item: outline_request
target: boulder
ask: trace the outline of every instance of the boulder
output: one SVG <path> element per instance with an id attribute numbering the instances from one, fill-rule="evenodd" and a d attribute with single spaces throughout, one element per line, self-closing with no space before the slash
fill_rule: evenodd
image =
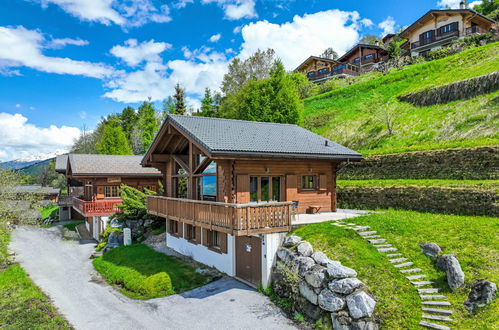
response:
<path id="1" fill-rule="evenodd" d="M 348 295 L 355 291 L 358 288 L 364 285 L 361 281 L 356 278 L 343 278 L 345 279 L 334 280 L 330 282 L 328 286 L 331 291 L 334 292 L 343 294 Z"/>
<path id="2" fill-rule="evenodd" d="M 351 319 L 346 311 L 339 311 L 341 312 L 337 312 L 331 313 L 331 317 L 332 325 L 334 330 L 351 330 L 351 325 L 352 319 Z"/>
<path id="3" fill-rule="evenodd" d="M 471 291 L 467 299 L 464 303 L 465 308 L 471 313 L 474 313 L 478 307 L 482 307 L 490 303 L 495 297 L 497 293 L 497 287 L 495 283 L 485 280 L 479 280 L 472 285 Z"/>
<path id="4" fill-rule="evenodd" d="M 356 277 L 357 275 L 356 271 L 350 268 L 344 266 L 340 264 L 332 263 L 328 263 L 327 266 L 327 271 L 330 276 L 336 279 L 346 278 L 351 277 Z"/>
<path id="5" fill-rule="evenodd" d="M 423 254 L 424 254 L 434 260 L 442 250 L 440 246 L 438 244 L 434 243 L 422 243 L 418 245 L 421 247 Z"/>
<path id="6" fill-rule="evenodd" d="M 284 263 L 288 262 L 292 253 L 291 251 L 285 248 L 281 247 L 279 247 L 276 253 L 278 258 Z"/>
<path id="7" fill-rule="evenodd" d="M 448 284 L 452 291 L 454 291 L 458 288 L 462 286 L 464 283 L 465 276 L 457 259 L 454 255 L 448 254 L 446 255 L 442 255 L 437 258 L 436 265 L 440 270 L 446 271 Z"/>
<path id="8" fill-rule="evenodd" d="M 331 260 L 327 257 L 325 253 L 321 251 L 315 251 L 311 256 L 317 264 L 319 264 L 323 266 L 326 266 Z"/>
<path id="9" fill-rule="evenodd" d="M 301 242 L 301 238 L 297 236 L 291 235 L 292 236 L 287 236 L 284 238 L 283 245 L 285 247 L 292 247 L 296 245 Z"/>
<path id="10" fill-rule="evenodd" d="M 311 244 L 309 242 L 303 241 L 302 242 L 298 244 L 297 249 L 298 254 L 305 257 L 309 257 L 311 256 L 313 252 L 313 248 Z"/>
<path id="11" fill-rule="evenodd" d="M 323 289 L 319 295 L 318 298 L 318 303 L 321 308 L 325 310 L 330 312 L 334 312 L 342 310 L 345 306 L 345 302 L 344 298 L 343 298 L 337 294 L 332 292 L 328 289 Z"/>
<path id="12" fill-rule="evenodd" d="M 299 276 L 304 277 L 305 273 L 311 269 L 314 265 L 316 265 L 313 259 L 309 257 L 298 257 L 295 259 L 297 268 L 298 275 L 301 275 Z"/>
<path id="13" fill-rule="evenodd" d="M 306 282 L 313 287 L 318 288 L 322 287 L 324 285 L 326 278 L 327 272 L 325 267 L 318 265 L 314 265 L 311 269 L 306 272 L 304 277 L 305 277 Z"/>
<path id="14" fill-rule="evenodd" d="M 306 299 L 300 296 L 296 298 L 296 302 L 295 306 L 297 311 L 305 316 L 309 319 L 310 319 L 314 321 L 318 320 L 323 316 L 324 312 L 320 307 L 311 303 Z"/>
<path id="15" fill-rule="evenodd" d="M 370 317 L 372 314 L 376 305 L 376 301 L 365 292 L 361 291 L 354 294 L 349 295 L 346 299 L 350 316 L 355 319 L 359 319 L 365 317 Z"/>
<path id="16" fill-rule="evenodd" d="M 310 286 L 304 281 L 302 281 L 301 283 L 300 281 L 299 288 L 300 294 L 305 298 L 311 303 L 315 305 L 319 304 L 318 303 L 318 296 Z"/>
<path id="17" fill-rule="evenodd" d="M 375 322 L 371 320 L 356 320 L 351 323 L 351 329 L 354 330 L 378 330 L 379 328 L 378 324 Z"/>

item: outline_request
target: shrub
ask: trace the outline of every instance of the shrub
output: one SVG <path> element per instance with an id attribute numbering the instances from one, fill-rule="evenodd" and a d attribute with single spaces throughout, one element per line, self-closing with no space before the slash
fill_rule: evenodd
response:
<path id="1" fill-rule="evenodd" d="M 122 286 L 126 290 L 139 295 L 143 295 L 148 294 L 148 290 L 145 287 L 145 283 L 146 277 L 140 273 L 128 267 L 118 266 L 99 257 L 93 260 L 93 264 L 96 270 L 106 279 L 109 284 Z"/>
<path id="2" fill-rule="evenodd" d="M 100 234 L 101 242 L 97 245 L 96 250 L 97 251 L 101 251 L 107 244 L 108 239 L 110 234 L 113 232 L 117 233 L 121 233 L 121 229 L 119 228 L 115 228 L 108 225 L 103 233 Z"/>
<path id="3" fill-rule="evenodd" d="M 150 276 L 145 279 L 144 283 L 144 287 L 148 294 L 153 296 L 162 295 L 170 295 L 175 293 L 173 289 L 171 280 L 169 275 L 165 272 L 161 272 Z"/>

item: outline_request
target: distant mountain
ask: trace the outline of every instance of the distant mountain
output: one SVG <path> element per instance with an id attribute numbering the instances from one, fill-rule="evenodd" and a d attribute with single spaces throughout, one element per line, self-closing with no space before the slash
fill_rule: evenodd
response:
<path id="1" fill-rule="evenodd" d="M 54 160 L 56 156 L 66 152 L 62 150 L 57 150 L 57 151 L 50 153 L 34 156 L 25 157 L 10 161 L 0 163 L 0 167 L 6 168 L 14 170 L 19 170 L 33 167 L 38 164 L 45 165 L 49 165 L 50 161 Z"/>

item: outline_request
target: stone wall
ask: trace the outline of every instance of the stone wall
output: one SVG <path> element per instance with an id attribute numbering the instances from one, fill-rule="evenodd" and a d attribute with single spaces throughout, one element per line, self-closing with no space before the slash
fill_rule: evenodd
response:
<path id="1" fill-rule="evenodd" d="M 338 208 L 357 209 L 363 209 L 368 210 L 392 208 L 426 212 L 441 213 L 463 215 L 476 215 L 499 216 L 499 204 L 497 201 L 497 193 L 492 190 L 478 190 L 451 188 L 435 187 L 419 187 L 415 186 L 401 187 L 343 187 L 337 191 Z"/>
<path id="2" fill-rule="evenodd" d="M 321 251 L 314 252 L 311 244 L 296 236 L 287 236 L 284 241 L 283 246 L 277 250 L 277 261 L 272 278 L 272 286 L 274 293 L 290 302 L 292 310 L 300 313 L 312 321 L 326 318 L 330 318 L 333 328 L 345 330 L 350 329 L 378 329 L 378 325 L 373 317 L 376 302 L 366 285 L 358 279 L 356 271 L 343 265 L 338 261 L 331 260 Z"/>
<path id="3" fill-rule="evenodd" d="M 466 180 L 485 180 L 492 179 L 494 180 L 499 178 L 499 146 L 485 147 L 454 149 L 436 150 L 374 156 L 370 156 L 360 162 L 347 164 L 338 174 L 338 179 L 343 180 L 395 179 L 443 179 Z"/>
<path id="4" fill-rule="evenodd" d="M 437 104 L 445 104 L 453 101 L 472 98 L 484 94 L 490 93 L 499 90 L 499 71 L 497 71 L 492 73 L 468 79 L 463 80 L 448 84 L 427 89 L 412 93 L 402 95 L 398 98 L 402 101 L 408 102 L 418 106 L 429 106 Z"/>

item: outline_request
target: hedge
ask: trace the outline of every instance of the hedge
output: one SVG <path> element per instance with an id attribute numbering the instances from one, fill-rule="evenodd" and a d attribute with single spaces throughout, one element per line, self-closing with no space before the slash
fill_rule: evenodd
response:
<path id="1" fill-rule="evenodd" d="M 342 187 L 337 190 L 338 208 L 372 210 L 389 208 L 411 210 L 415 211 L 462 215 L 474 215 L 499 216 L 499 205 L 497 201 L 497 193 L 491 190 L 478 190 L 454 188 L 436 187 L 425 187 L 410 186 L 406 187 Z"/>
<path id="2" fill-rule="evenodd" d="M 499 71 L 497 71 L 492 73 L 476 77 L 463 80 L 448 84 L 427 89 L 399 96 L 400 101 L 408 102 L 417 106 L 429 106 L 439 104 L 445 104 L 453 101 L 472 98 L 484 94 L 490 93 L 499 90 Z"/>
<path id="3" fill-rule="evenodd" d="M 486 147 L 437 150 L 373 156 L 369 156 L 361 162 L 355 163 L 349 163 L 342 169 L 338 172 L 338 179 L 343 180 L 373 180 L 396 179 L 438 179 L 461 180 L 495 180 L 499 178 L 499 146 Z"/>

